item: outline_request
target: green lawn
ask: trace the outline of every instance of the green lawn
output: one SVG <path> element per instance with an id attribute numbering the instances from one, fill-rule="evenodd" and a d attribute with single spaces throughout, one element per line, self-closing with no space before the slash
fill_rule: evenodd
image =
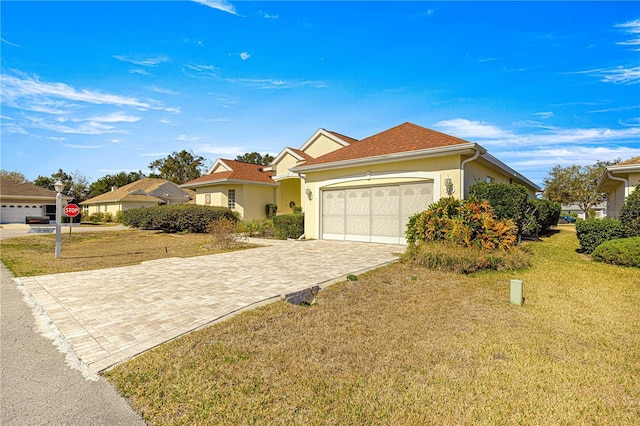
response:
<path id="1" fill-rule="evenodd" d="M 561 232 L 531 246 L 535 266 L 517 273 L 484 273 L 468 276 L 428 271 L 400 263 L 360 276 L 358 281 L 337 284 L 320 293 L 317 306 L 299 308 L 280 301 L 174 340 L 110 370 L 106 375 L 130 401 L 131 405 L 153 424 L 408 424 L 567 424 L 640 425 L 640 274 L 637 270 L 592 262 L 576 253 L 578 244 L 572 227 L 562 227 Z M 513 278 L 524 279 L 526 301 L 522 307 L 509 304 L 509 280 Z"/>

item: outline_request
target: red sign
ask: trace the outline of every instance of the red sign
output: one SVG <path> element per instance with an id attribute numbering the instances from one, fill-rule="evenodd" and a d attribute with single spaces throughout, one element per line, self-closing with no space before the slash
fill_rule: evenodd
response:
<path id="1" fill-rule="evenodd" d="M 64 207 L 64 211 L 65 215 L 69 217 L 73 217 L 77 216 L 80 212 L 78 205 L 74 204 L 69 204 Z"/>

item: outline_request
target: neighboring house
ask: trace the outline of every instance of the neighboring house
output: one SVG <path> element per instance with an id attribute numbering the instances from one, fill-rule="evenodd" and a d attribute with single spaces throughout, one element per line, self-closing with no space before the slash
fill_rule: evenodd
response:
<path id="1" fill-rule="evenodd" d="M 19 183 L 9 180 L 0 178 L 0 201 L 1 205 L 0 216 L 0 223 L 26 223 L 26 216 L 49 217 L 50 220 L 55 221 L 56 205 L 56 192 L 48 189 L 37 186 L 29 182 Z M 62 201 L 64 205 L 72 198 L 62 194 Z"/>
<path id="2" fill-rule="evenodd" d="M 575 213 L 579 219 L 583 219 L 587 218 L 585 214 L 579 206 L 575 204 L 567 205 L 563 204 L 561 208 L 562 214 L 569 213 Z M 599 203 L 591 208 L 593 211 L 593 218 L 603 218 L 606 216 L 607 204 L 605 203 Z"/>
<path id="3" fill-rule="evenodd" d="M 285 148 L 268 167 L 252 165 L 228 160 L 218 160 L 207 175 L 187 183 L 183 187 L 195 189 L 197 204 L 206 204 L 228 206 L 240 212 L 245 219 L 264 218 L 266 203 L 276 203 L 279 213 L 290 213 L 296 205 L 302 207 L 305 214 L 305 238 L 310 239 L 330 239 L 398 243 L 404 242 L 404 232 L 408 218 L 415 213 L 424 210 L 433 202 L 448 194 L 464 198 L 473 182 L 483 181 L 522 184 L 533 197 L 541 188 L 491 155 L 480 145 L 409 123 L 405 123 L 362 140 L 357 140 L 340 134 L 322 129 L 315 132 L 299 149 Z"/>
<path id="4" fill-rule="evenodd" d="M 599 183 L 597 190 L 608 194 L 607 216 L 613 218 L 618 218 L 621 209 L 627 196 L 637 187 L 640 185 L 640 156 L 623 162 L 607 167 Z"/>
<path id="5" fill-rule="evenodd" d="M 144 178 L 137 181 L 118 188 L 113 188 L 108 192 L 82 202 L 83 214 L 88 215 L 95 213 L 110 213 L 115 216 L 118 211 L 123 211 L 134 208 L 153 207 L 161 205 L 183 204 L 187 203 L 195 197 L 195 192 L 182 188 L 176 184 L 167 180 L 158 178 Z"/>

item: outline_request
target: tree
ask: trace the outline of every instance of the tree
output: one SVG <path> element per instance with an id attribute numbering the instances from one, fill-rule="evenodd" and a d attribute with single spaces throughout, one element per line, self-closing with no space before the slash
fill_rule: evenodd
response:
<path id="1" fill-rule="evenodd" d="M 640 186 L 636 186 L 633 192 L 628 195 L 622 207 L 620 214 L 620 221 L 628 228 L 630 236 L 640 236 Z"/>
<path id="2" fill-rule="evenodd" d="M 62 193 L 72 197 L 72 202 L 77 203 L 81 202 L 87 199 L 89 191 L 88 179 L 77 170 L 71 174 L 67 173 L 60 169 L 49 177 L 39 176 L 34 180 L 34 184 L 51 190 L 55 190 L 54 185 L 56 181 L 60 180 L 64 185 Z"/>
<path id="3" fill-rule="evenodd" d="M 183 150 L 179 152 L 174 152 L 163 159 L 158 159 L 149 164 L 149 168 L 152 172 L 149 177 L 156 177 L 163 178 L 178 184 L 182 184 L 202 176 L 205 159 L 200 156 L 196 156 L 190 151 Z"/>
<path id="4" fill-rule="evenodd" d="M 606 200 L 606 194 L 597 192 L 598 183 L 602 176 L 606 167 L 618 163 L 620 159 L 610 162 L 598 161 L 595 165 L 582 166 L 574 165 L 566 167 L 556 166 L 549 172 L 549 177 L 542 179 L 545 186 L 543 195 L 546 199 L 566 205 L 575 204 L 588 216 L 589 210 L 598 204 Z"/>
<path id="5" fill-rule="evenodd" d="M 92 183 L 89 187 L 89 197 L 92 198 L 110 191 L 114 187 L 121 187 L 144 178 L 146 176 L 141 171 L 136 172 L 120 172 L 114 175 L 108 174 Z"/>
<path id="6" fill-rule="evenodd" d="M 267 165 L 271 163 L 275 158 L 271 155 L 267 153 L 263 155 L 257 152 L 253 152 L 249 153 L 246 153 L 242 155 L 238 155 L 235 160 L 247 163 L 263 165 Z"/>
<path id="7" fill-rule="evenodd" d="M 23 183 L 27 182 L 27 181 L 26 177 L 22 173 L 14 171 L 7 171 L 3 169 L 1 170 L 0 171 L 0 177 L 3 179 L 18 183 Z"/>

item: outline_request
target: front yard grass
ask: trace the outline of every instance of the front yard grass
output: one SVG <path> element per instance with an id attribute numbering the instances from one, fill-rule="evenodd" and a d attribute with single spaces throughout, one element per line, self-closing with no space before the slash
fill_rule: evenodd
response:
<path id="1" fill-rule="evenodd" d="M 640 275 L 637 270 L 588 261 L 576 253 L 578 245 L 573 226 L 530 246 L 534 256 L 533 266 L 521 272 L 484 272 L 471 277 L 422 269 L 397 263 L 319 292 L 317 306 L 300 307 L 278 302 L 178 338 L 112 369 L 105 374 L 151 424 L 352 424 L 597 424 L 640 425 Z M 524 279 L 525 304 L 520 307 L 509 303 L 509 279 Z"/>
<path id="2" fill-rule="evenodd" d="M 7 239 L 0 241 L 0 258 L 15 276 L 30 276 L 64 272 L 88 270 L 131 265 L 144 261 L 167 257 L 189 257 L 212 254 L 220 252 L 210 248 L 211 236 L 207 234 L 166 234 L 155 231 L 126 230 L 122 231 L 68 233 L 64 231 L 61 235 L 61 259 L 55 259 L 55 235 L 40 235 Z"/>

